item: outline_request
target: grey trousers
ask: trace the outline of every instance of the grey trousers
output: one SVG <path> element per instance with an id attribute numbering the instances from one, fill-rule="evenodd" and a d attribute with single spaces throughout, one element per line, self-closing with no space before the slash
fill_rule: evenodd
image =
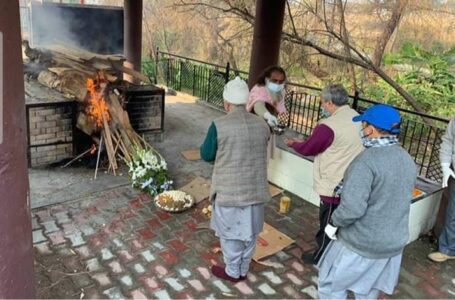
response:
<path id="1" fill-rule="evenodd" d="M 445 224 L 441 234 L 439 238 L 439 251 L 447 255 L 451 256 L 455 256 L 455 179 L 450 176 L 448 187 L 449 191 L 449 195 L 447 211 L 446 215 Z"/>
<path id="2" fill-rule="evenodd" d="M 255 251 L 256 245 L 257 235 L 250 241 L 246 241 L 227 239 L 220 238 L 221 248 L 223 255 L 224 261 L 226 266 L 225 270 L 228 275 L 234 278 L 238 278 L 241 276 L 245 276 L 248 272 L 250 263 Z"/>

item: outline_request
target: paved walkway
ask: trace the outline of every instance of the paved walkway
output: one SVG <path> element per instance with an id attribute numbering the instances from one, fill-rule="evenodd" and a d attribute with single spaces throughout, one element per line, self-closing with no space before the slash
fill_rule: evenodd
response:
<path id="1" fill-rule="evenodd" d="M 67 202 L 50 205 L 33 210 L 33 235 L 35 254 L 35 270 L 38 298 L 192 298 L 317 298 L 317 270 L 312 266 L 304 265 L 299 258 L 302 252 L 311 250 L 314 246 L 313 238 L 318 222 L 317 207 L 293 196 L 291 211 L 286 215 L 278 214 L 278 199 L 273 199 L 266 208 L 266 222 L 295 239 L 297 243 L 267 259 L 273 268 L 253 263 L 247 281 L 235 284 L 219 280 L 211 275 L 209 270 L 211 265 L 222 263 L 222 256 L 214 250 L 219 244 L 213 233 L 206 228 L 208 220 L 201 214 L 202 203 L 187 212 L 176 214 L 169 214 L 157 209 L 149 197 L 123 184 L 101 191 L 97 190 L 88 195 L 84 194 L 84 185 L 70 187 L 79 189 L 84 197 L 73 200 L 65 198 Z M 213 110 L 191 103 L 169 103 L 166 108 L 166 132 L 163 142 L 157 145 L 169 162 L 170 171 L 179 186 L 189 181 L 195 176 L 209 176 L 211 166 L 203 162 L 187 162 L 178 153 L 200 144 L 211 118 L 219 114 Z M 399 285 L 395 294 L 389 298 L 455 298 L 455 261 L 438 265 L 430 262 L 425 258 L 433 245 L 427 237 L 406 247 Z M 31 173 L 31 181 L 36 180 Z"/>

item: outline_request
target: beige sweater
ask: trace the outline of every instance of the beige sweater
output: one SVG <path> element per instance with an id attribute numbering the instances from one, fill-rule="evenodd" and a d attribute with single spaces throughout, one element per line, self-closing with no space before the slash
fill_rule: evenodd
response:
<path id="1" fill-rule="evenodd" d="M 360 136 L 361 124 L 352 122 L 352 118 L 358 114 L 355 110 L 351 109 L 348 105 L 344 105 L 336 110 L 330 117 L 319 122 L 329 127 L 334 131 L 334 139 L 330 147 L 320 154 L 316 156 L 314 162 L 313 170 L 314 191 L 320 195 L 331 197 L 333 196 L 334 189 L 343 178 L 345 170 L 356 156 L 361 153 L 364 148 L 361 142 Z"/>

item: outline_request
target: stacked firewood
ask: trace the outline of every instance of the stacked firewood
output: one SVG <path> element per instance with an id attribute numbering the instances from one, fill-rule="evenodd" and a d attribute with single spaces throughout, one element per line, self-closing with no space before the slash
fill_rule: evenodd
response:
<path id="1" fill-rule="evenodd" d="M 83 50 L 61 46 L 55 46 L 38 49 L 32 49 L 26 44 L 25 54 L 31 53 L 28 63 L 41 66 L 37 68 L 32 68 L 42 70 L 37 74 L 37 79 L 41 84 L 61 92 L 75 99 L 79 104 L 77 120 L 77 127 L 90 136 L 96 142 L 98 150 L 98 160 L 101 149 L 106 149 L 109 165 L 108 169 L 115 174 L 118 168 L 118 158 L 130 163 L 133 154 L 137 148 L 152 148 L 142 137 L 138 135 L 132 127 L 127 113 L 123 106 L 123 97 L 119 91 L 131 84 L 123 79 L 123 74 L 127 73 L 137 80 L 150 83 L 148 77 L 134 70 L 124 67 L 124 58 L 117 56 L 98 55 Z"/>

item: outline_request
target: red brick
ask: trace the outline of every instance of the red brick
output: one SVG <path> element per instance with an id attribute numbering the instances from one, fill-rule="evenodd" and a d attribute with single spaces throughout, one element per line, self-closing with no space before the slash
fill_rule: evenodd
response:
<path id="1" fill-rule="evenodd" d="M 139 279 L 143 284 L 147 291 L 152 292 L 157 290 L 161 288 L 162 286 L 163 285 L 158 282 L 154 276 L 152 277 L 143 277 Z"/>
<path id="2" fill-rule="evenodd" d="M 160 253 L 159 254 L 164 260 L 168 265 L 175 264 L 179 261 L 178 255 L 177 257 L 172 251 L 168 250 Z"/>
<path id="3" fill-rule="evenodd" d="M 149 240 L 155 237 L 156 236 L 150 229 L 146 228 L 142 228 L 137 231 L 141 237 L 142 238 L 146 240 Z"/>
<path id="4" fill-rule="evenodd" d="M 154 213 L 158 216 L 159 219 L 163 221 L 171 218 L 171 214 L 168 213 L 163 211 L 162 211 L 159 210 Z"/>
<path id="5" fill-rule="evenodd" d="M 178 253 L 186 251 L 189 248 L 179 240 L 172 240 L 168 242 L 168 245 L 175 249 L 177 252 Z"/>
<path id="6" fill-rule="evenodd" d="M 96 200 L 96 207 L 99 208 L 103 209 L 108 208 L 110 207 L 110 203 L 109 203 L 108 199 L 104 198 L 106 197 L 101 197 Z"/>
<path id="7" fill-rule="evenodd" d="M 145 207 L 144 206 L 140 201 L 140 199 L 136 198 L 137 199 L 130 200 L 129 203 L 130 206 L 136 209 L 140 209 Z"/>
<path id="8" fill-rule="evenodd" d="M 92 215 L 97 214 L 98 212 L 98 210 L 96 206 L 91 206 L 87 208 L 86 209 L 87 214 Z"/>
<path id="9" fill-rule="evenodd" d="M 43 210 L 35 213 L 38 217 L 40 222 L 42 223 L 44 222 L 53 220 L 48 211 L 49 210 Z"/>
<path id="10" fill-rule="evenodd" d="M 60 244 L 65 243 L 66 240 L 65 239 L 62 231 L 56 231 L 58 232 L 54 232 L 48 235 L 51 240 L 53 245 L 57 245 Z"/>
<path id="11" fill-rule="evenodd" d="M 219 254 L 214 254 L 210 252 L 206 252 L 201 255 L 201 257 L 209 263 L 213 262 L 211 261 L 213 260 L 218 261 L 220 256 Z"/>
<path id="12" fill-rule="evenodd" d="M 136 216 L 136 214 L 132 211 L 130 207 L 123 207 L 118 210 L 118 211 L 122 219 L 126 219 L 131 218 Z"/>
<path id="13" fill-rule="evenodd" d="M 180 238 L 182 240 L 192 240 L 193 238 L 193 231 L 187 230 L 180 230 L 182 231 L 178 231 L 175 233 L 176 237 Z"/>
<path id="14" fill-rule="evenodd" d="M 122 263 L 127 263 L 135 259 L 134 258 L 127 250 L 122 250 L 118 252 L 118 254 L 120 258 L 122 261 Z"/>
<path id="15" fill-rule="evenodd" d="M 192 294 L 187 291 L 183 291 L 183 292 L 178 293 L 175 295 L 175 299 L 196 299 Z"/>
<path id="16" fill-rule="evenodd" d="M 130 292 L 130 294 L 132 299 L 148 299 L 141 290 L 137 289 Z"/>
<path id="17" fill-rule="evenodd" d="M 92 235 L 89 239 L 89 243 L 93 248 L 97 249 L 101 248 L 105 245 L 107 238 L 103 233 L 98 233 L 100 234 Z"/>
<path id="18" fill-rule="evenodd" d="M 193 219 L 198 223 L 206 223 L 208 219 L 206 218 L 208 217 L 206 217 L 200 213 L 196 213 L 192 215 Z"/>
<path id="19" fill-rule="evenodd" d="M 190 220 L 187 221 L 183 223 L 191 230 L 194 231 L 197 229 L 197 225 L 194 221 Z"/>
<path id="20" fill-rule="evenodd" d="M 154 218 L 147 221 L 147 222 L 151 227 L 151 228 L 155 230 L 161 228 L 163 226 L 157 218 Z"/>
<path id="21" fill-rule="evenodd" d="M 448 294 L 437 289 L 427 282 L 422 282 L 417 286 L 418 288 L 423 290 L 426 294 L 430 296 L 429 298 L 444 299 L 446 299 L 448 295 L 446 295 Z"/>
<path id="22" fill-rule="evenodd" d="M 132 240 L 128 242 L 130 247 L 134 253 L 135 252 L 143 249 L 144 247 L 140 241 L 136 239 L 135 239 L 133 240 Z"/>
<path id="23" fill-rule="evenodd" d="M 122 231 L 125 227 L 126 226 L 124 222 L 120 220 L 113 220 L 109 226 L 110 230 L 116 233 L 121 233 Z"/>
<path id="24" fill-rule="evenodd" d="M 88 219 L 87 215 L 83 212 L 79 213 L 78 213 L 74 215 L 73 216 L 73 220 L 77 223 L 75 224 L 79 224 L 79 225 L 88 223 Z"/>
<path id="25" fill-rule="evenodd" d="M 146 194 L 140 194 L 138 197 L 142 203 L 148 203 L 152 201 L 152 197 L 150 195 Z"/>

